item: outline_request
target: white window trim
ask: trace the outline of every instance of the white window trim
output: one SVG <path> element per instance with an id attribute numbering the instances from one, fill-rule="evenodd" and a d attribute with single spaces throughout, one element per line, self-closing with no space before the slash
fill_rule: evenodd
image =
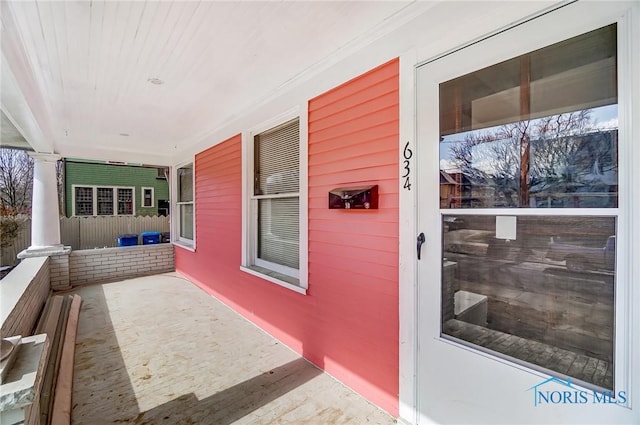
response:
<path id="1" fill-rule="evenodd" d="M 172 213 L 170 213 L 171 241 L 173 245 L 190 251 L 195 252 L 196 248 L 196 189 L 195 184 L 196 164 L 195 156 L 189 161 L 184 161 L 173 166 L 170 172 L 171 186 L 171 209 Z M 193 198 L 193 202 L 178 202 L 178 170 L 190 164 L 192 165 L 192 176 Z M 179 206 L 185 204 L 193 204 L 193 240 L 180 237 L 180 210 Z"/>
<path id="2" fill-rule="evenodd" d="M 241 270 L 275 284 L 302 294 L 306 294 L 308 287 L 308 174 L 307 170 L 308 146 L 308 105 L 304 103 L 263 122 L 242 134 L 242 253 Z M 253 195 L 254 149 L 254 136 L 294 119 L 298 119 L 300 128 L 299 165 L 299 269 L 297 270 L 284 266 L 260 260 L 256 258 L 257 197 Z M 299 280 L 297 285 L 277 277 L 277 273 Z M 276 275 L 269 275 L 253 268 L 255 266 L 265 268 L 276 273 Z"/>
<path id="3" fill-rule="evenodd" d="M 136 216 L 136 198 L 135 187 L 123 186 L 88 185 L 86 184 L 72 184 L 72 217 L 93 217 L 102 216 L 106 217 L 113 216 Z M 76 193 L 75 191 L 76 187 L 85 188 L 92 188 L 92 215 L 76 215 Z M 97 214 L 97 189 L 111 189 L 114 191 L 113 196 L 113 214 L 109 215 L 102 214 L 100 215 Z M 130 189 L 132 192 L 132 214 L 118 214 L 118 201 L 117 190 L 120 189 Z"/>
<path id="4" fill-rule="evenodd" d="M 154 188 L 152 187 L 141 187 L 141 208 L 154 208 L 155 206 L 155 197 Z M 144 205 L 145 201 L 145 190 L 150 190 L 151 192 L 151 205 L 149 206 Z"/>

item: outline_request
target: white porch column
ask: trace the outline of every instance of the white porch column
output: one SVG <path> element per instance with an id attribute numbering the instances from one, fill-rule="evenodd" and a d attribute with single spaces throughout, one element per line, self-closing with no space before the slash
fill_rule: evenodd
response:
<path id="1" fill-rule="evenodd" d="M 19 257 L 49 255 L 64 251 L 60 236 L 60 225 L 58 201 L 58 194 L 56 172 L 56 163 L 60 158 L 58 154 L 38 153 L 30 152 L 29 154 L 34 160 L 34 169 L 33 192 L 31 211 L 31 247 L 19 254 Z"/>

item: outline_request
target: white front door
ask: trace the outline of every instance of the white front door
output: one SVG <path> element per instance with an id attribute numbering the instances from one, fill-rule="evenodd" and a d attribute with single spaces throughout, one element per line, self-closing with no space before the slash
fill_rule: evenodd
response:
<path id="1" fill-rule="evenodd" d="M 569 5 L 417 68 L 417 140 L 418 191 L 417 230 L 425 236 L 418 265 L 418 352 L 417 405 L 419 423 L 599 423 L 632 422 L 639 419 L 638 406 L 630 406 L 632 378 L 630 322 L 633 307 L 627 301 L 631 290 L 629 248 L 631 181 L 630 99 L 629 46 L 632 41 L 628 5 L 610 7 Z"/>

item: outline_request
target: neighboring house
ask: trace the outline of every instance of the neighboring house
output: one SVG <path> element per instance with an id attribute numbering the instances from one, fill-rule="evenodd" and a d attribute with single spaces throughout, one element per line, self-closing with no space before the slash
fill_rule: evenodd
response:
<path id="1" fill-rule="evenodd" d="M 139 216 L 168 215 L 169 211 L 169 193 L 166 172 L 166 168 L 147 167 L 91 161 L 65 160 L 64 164 L 65 208 L 66 217 L 79 216 Z"/>

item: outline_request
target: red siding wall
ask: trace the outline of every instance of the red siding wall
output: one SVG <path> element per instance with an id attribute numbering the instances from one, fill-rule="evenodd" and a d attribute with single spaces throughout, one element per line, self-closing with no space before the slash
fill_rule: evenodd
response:
<path id="1" fill-rule="evenodd" d="M 313 362 L 394 415 L 398 414 L 398 138 L 399 128 L 398 61 L 394 60 L 311 100 L 309 104 L 309 294 L 304 296 L 240 271 L 241 245 L 241 138 L 236 136 L 197 155 L 195 164 L 197 252 L 193 253 L 176 247 L 176 269 Z M 327 193 L 336 186 L 379 184 L 379 209 L 366 211 L 328 210 Z"/>

